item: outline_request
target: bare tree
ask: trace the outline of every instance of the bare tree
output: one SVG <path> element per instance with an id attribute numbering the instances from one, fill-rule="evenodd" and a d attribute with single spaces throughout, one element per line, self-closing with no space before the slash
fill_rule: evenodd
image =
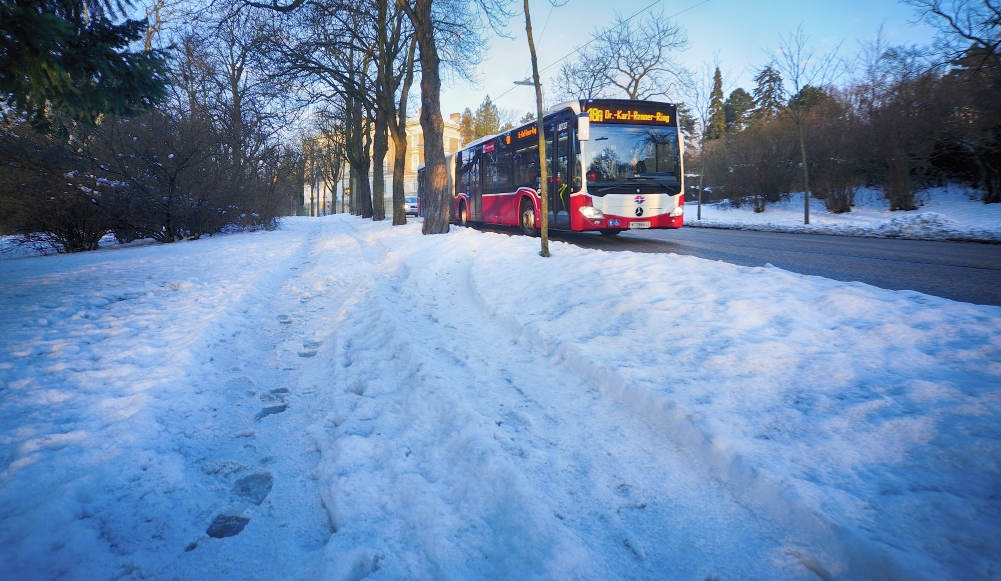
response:
<path id="1" fill-rule="evenodd" d="M 393 141 L 394 148 L 392 197 L 393 201 L 393 225 L 406 224 L 406 212 L 404 194 L 404 177 L 407 149 L 406 130 L 408 101 L 414 74 L 414 67 L 417 43 L 409 22 L 402 10 L 391 10 L 388 0 L 378 0 L 378 54 L 377 79 L 380 89 L 377 96 L 377 106 L 387 120 L 388 132 Z"/>
<path id="2" fill-rule="evenodd" d="M 789 130 L 791 121 L 788 117 L 753 123 L 746 131 L 727 135 L 726 148 L 714 148 L 711 155 L 724 157 L 724 169 L 718 177 L 718 183 L 724 186 L 727 197 L 738 204 L 748 200 L 753 203 L 755 212 L 764 212 L 767 203 L 778 201 L 783 193 L 787 192 L 795 171 L 795 142 Z"/>
<path id="3" fill-rule="evenodd" d="M 783 110 L 795 124 L 799 139 L 804 189 L 804 224 L 809 224 L 809 200 L 810 196 L 808 163 L 804 132 L 804 128 L 808 112 L 814 103 L 810 99 L 811 89 L 823 88 L 833 82 L 837 75 L 840 63 L 836 57 L 840 44 L 831 52 L 824 54 L 816 54 L 813 48 L 807 46 L 808 39 L 801 24 L 795 32 L 780 39 L 780 58 L 776 64 L 783 74 L 787 107 Z"/>
<path id="4" fill-rule="evenodd" d="M 835 214 L 850 212 L 854 202 L 854 196 L 861 183 L 862 174 L 860 160 L 865 155 L 864 136 L 857 114 L 850 101 L 850 92 L 824 94 L 812 109 L 808 123 L 810 127 L 809 144 L 813 153 L 810 174 L 813 178 L 813 195 L 823 200 L 828 211 Z"/>
<path id="5" fill-rule="evenodd" d="M 710 121 L 714 112 L 712 95 L 716 82 L 716 73 L 719 69 L 718 54 L 713 64 L 705 63 L 692 76 L 688 88 L 690 106 L 698 122 L 700 166 L 697 205 L 697 219 L 701 221 L 701 210 L 704 180 L 706 165 L 705 152 L 706 136 Z M 725 84 L 729 84 L 729 73 L 721 81 Z"/>
<path id="6" fill-rule="evenodd" d="M 427 234 L 448 233 L 451 197 L 447 191 L 447 174 L 445 162 L 443 133 L 444 125 L 440 109 L 441 71 L 442 59 L 439 53 L 438 37 L 443 34 L 454 34 L 457 28 L 468 28 L 469 18 L 468 4 L 459 0 L 397 0 L 399 6 L 410 19 L 420 52 L 421 84 L 421 99 L 422 105 L 420 118 L 424 139 L 425 166 L 427 190 L 425 195 L 426 205 L 422 233 Z M 477 0 L 477 4 L 490 25 L 496 30 L 512 16 L 507 7 L 509 0 Z M 471 29 L 470 37 L 479 36 Z"/>
<path id="7" fill-rule="evenodd" d="M 403 11 L 409 20 L 420 56 L 422 113 L 420 119 L 423 131 L 428 190 L 423 233 L 428 234 L 447 232 L 450 210 L 444 152 L 443 132 L 444 126 L 440 110 L 440 93 L 444 65 L 460 74 L 476 61 L 482 49 L 479 28 L 480 20 L 471 9 L 477 5 L 488 23 L 496 31 L 512 15 L 506 10 L 510 0 L 478 0 L 473 4 L 459 0 L 397 0 L 395 7 Z M 265 1 L 241 0 L 245 5 L 266 9 L 285 14 L 292 14 L 323 5 L 334 20 L 343 13 L 357 12 L 359 6 L 335 0 L 329 4 L 321 2 L 308 3 L 304 0 L 275 0 Z M 364 74 L 346 75 L 334 71 L 332 66 L 324 65 L 323 75 L 343 86 L 365 80 Z M 375 90 L 368 92 L 354 92 L 347 104 L 360 103 L 371 105 L 367 108 L 375 117 Z M 378 56 L 369 43 L 362 46 L 353 45 L 352 49 L 367 54 L 372 60 L 372 66 L 378 70 Z M 364 188 L 367 181 L 367 168 L 356 167 L 352 160 L 352 175 Z M 313 34 L 330 37 L 332 33 L 314 27 Z M 367 83 L 367 89 L 378 89 L 378 84 Z M 349 143 L 348 158 L 353 159 L 352 147 Z M 347 123 L 349 131 L 358 124 Z M 285 30 L 276 30 L 277 35 L 285 35 Z M 336 33 L 343 37 L 347 31 L 341 30 Z"/>
<path id="8" fill-rule="evenodd" d="M 550 257 L 548 245 L 548 194 L 545 190 L 546 184 L 548 184 L 545 135 L 543 117 L 544 119 L 542 86 L 540 80 L 537 56 L 532 30 L 529 6 L 529 0 L 524 0 L 524 8 L 526 31 L 530 52 L 533 75 L 533 79 L 536 96 L 536 120 L 538 143 L 540 176 L 541 222 L 540 226 L 541 240 L 541 257 Z"/>
<path id="9" fill-rule="evenodd" d="M 593 62 L 600 66 L 607 58 L 606 76 L 608 83 L 622 91 L 628 99 L 643 100 L 658 97 L 670 97 L 685 81 L 686 71 L 672 56 L 673 52 L 685 50 L 690 44 L 686 33 L 680 25 L 672 22 L 661 13 L 636 21 L 625 19 L 616 12 L 614 24 L 596 34 L 595 51 L 606 56 Z"/>
<path id="10" fill-rule="evenodd" d="M 973 49 L 979 61 L 972 69 L 977 70 L 987 66 L 1001 54 L 1001 3 L 996 0 L 904 0 L 920 11 L 922 20 L 939 30 L 939 47 L 949 62 L 960 60 Z"/>
<path id="11" fill-rule="evenodd" d="M 584 48 L 579 54 L 576 62 L 564 61 L 557 76 L 553 81 L 555 98 L 559 101 L 566 101 L 576 99 L 593 99 L 605 96 L 609 86 L 608 72 L 612 65 L 611 55 L 595 49 Z"/>

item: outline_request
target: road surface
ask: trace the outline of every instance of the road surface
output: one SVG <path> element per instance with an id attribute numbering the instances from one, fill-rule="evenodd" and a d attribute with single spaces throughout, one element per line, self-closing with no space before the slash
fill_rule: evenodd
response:
<path id="1" fill-rule="evenodd" d="M 552 238 L 585 247 L 603 250 L 683 254 L 748 266 L 762 266 L 768 263 L 789 271 L 844 281 L 856 281 L 891 290 L 913 290 L 927 294 L 964 302 L 1001 306 L 1001 245 L 955 242 L 924 241 L 694 228 L 623 233 L 615 238 L 588 233 L 553 233 Z"/>

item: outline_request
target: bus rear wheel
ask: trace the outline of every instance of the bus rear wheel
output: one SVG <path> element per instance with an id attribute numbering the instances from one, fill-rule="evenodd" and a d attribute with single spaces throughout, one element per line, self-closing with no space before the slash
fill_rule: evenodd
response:
<path id="1" fill-rule="evenodd" d="M 613 229 L 604 229 L 600 230 L 601 235 L 610 236 L 614 236 L 618 235 L 622 232 L 621 230 Z"/>
<path id="2" fill-rule="evenodd" d="M 526 235 L 531 236 L 537 235 L 538 231 L 535 225 L 535 212 L 532 204 L 528 199 L 522 200 L 520 215 L 520 223 L 522 232 Z"/>

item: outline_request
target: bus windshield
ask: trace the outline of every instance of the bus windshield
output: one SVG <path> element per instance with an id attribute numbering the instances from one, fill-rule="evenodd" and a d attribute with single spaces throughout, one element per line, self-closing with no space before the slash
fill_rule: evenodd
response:
<path id="1" fill-rule="evenodd" d="M 590 141 L 581 142 L 589 194 L 600 196 L 611 193 L 635 193 L 639 189 L 644 193 L 665 192 L 675 194 L 680 191 L 680 155 L 677 128 L 660 126 L 591 124 Z"/>

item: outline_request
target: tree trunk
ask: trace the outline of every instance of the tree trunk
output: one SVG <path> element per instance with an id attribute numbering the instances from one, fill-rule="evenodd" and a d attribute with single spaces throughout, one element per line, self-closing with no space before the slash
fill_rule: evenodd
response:
<path id="1" fill-rule="evenodd" d="M 358 215 L 357 203 L 358 195 L 357 196 L 358 188 L 357 172 L 354 166 L 349 163 L 350 169 L 349 185 L 351 194 L 350 197 L 350 201 L 348 210 L 351 215 Z"/>
<path id="2" fill-rule="evenodd" d="M 704 135 L 700 140 L 700 170 L 698 191 L 697 210 L 697 220 L 701 220 L 701 211 L 704 174 L 705 163 L 704 154 L 705 156 L 704 143 Z M 705 132 L 705 128 L 703 126 L 703 133 Z"/>
<path id="3" fill-rule="evenodd" d="M 434 25 L 431 12 L 432 0 L 416 0 L 413 7 L 401 3 L 400 7 L 405 10 L 413 25 L 420 52 L 422 78 L 421 83 L 422 110 L 420 120 L 423 131 L 426 185 L 425 199 L 426 203 L 425 214 L 422 230 L 423 234 L 440 234 L 449 232 L 449 209 L 450 197 L 447 191 L 447 171 L 444 152 L 443 131 L 444 125 L 440 110 L 440 93 L 441 83 L 439 67 L 440 63 L 434 35 Z"/>
<path id="4" fill-rule="evenodd" d="M 535 47 L 532 32 L 529 8 L 529 0 L 524 0 L 524 8 L 526 23 L 526 32 L 530 51 L 537 105 L 537 128 L 539 145 L 540 167 L 540 179 L 541 221 L 540 227 L 541 239 L 541 248 L 540 255 L 545 258 L 550 256 L 548 245 L 548 182 L 547 161 L 542 94 Z"/>
<path id="5" fill-rule="evenodd" d="M 385 219 L 385 176 L 384 165 L 388 150 L 388 139 L 387 132 L 388 118 L 382 107 L 377 107 L 375 114 L 375 123 L 373 147 L 372 174 L 373 183 L 372 194 L 373 211 L 372 216 L 373 221 L 380 221 Z"/>
<path id="6" fill-rule="evenodd" d="M 803 127 L 805 120 L 797 123 L 799 135 L 804 183 L 804 224 L 809 225 L 810 211 L 809 201 L 810 197 L 808 170 Z"/>
<path id="7" fill-rule="evenodd" d="M 409 95 L 409 91 L 413 81 L 414 67 L 414 60 L 416 48 L 416 36 L 410 43 L 405 67 L 406 75 L 401 87 L 400 103 L 396 109 L 396 119 L 390 124 L 391 134 L 394 144 L 393 191 L 393 226 L 406 224 L 405 189 L 404 179 L 407 150 L 406 130 L 407 118 L 406 106 Z M 387 96 L 393 98 L 392 94 Z M 449 192 L 447 198 L 451 197 Z"/>
<path id="8" fill-rule="evenodd" d="M 370 175 L 371 163 L 372 127 L 368 120 L 364 118 L 358 135 L 359 139 L 357 144 L 360 148 L 357 161 L 358 170 L 357 174 L 359 189 L 358 209 L 362 218 L 373 218 L 372 192 Z"/>
<path id="9" fill-rule="evenodd" d="M 362 218 L 373 218 L 372 197 L 372 193 L 371 182 L 369 176 L 369 164 L 366 163 L 363 168 L 359 168 L 358 176 L 359 186 L 359 201 L 358 205 L 360 214 Z"/>

